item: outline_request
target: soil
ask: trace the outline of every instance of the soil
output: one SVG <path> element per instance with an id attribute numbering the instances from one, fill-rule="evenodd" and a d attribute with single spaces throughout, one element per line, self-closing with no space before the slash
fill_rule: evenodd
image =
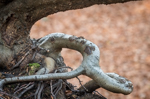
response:
<path id="1" fill-rule="evenodd" d="M 104 72 L 114 72 L 120 75 L 125 77 L 133 82 L 134 88 L 133 92 L 129 95 L 125 95 L 112 93 L 101 88 L 97 90 L 101 93 L 101 94 L 109 99 L 150 99 L 150 41 L 150 0 L 143 0 L 145 1 L 130 2 L 122 4 L 102 5 L 95 5 L 87 8 L 76 10 L 61 12 L 43 18 L 37 22 L 35 24 L 32 28 L 31 33 L 31 38 L 39 38 L 44 36 L 50 33 L 60 32 L 77 36 L 82 36 L 96 44 L 99 48 L 101 52 L 100 66 Z M 82 60 L 81 54 L 77 52 L 72 50 L 65 49 L 61 52 L 65 60 L 65 63 L 75 69 L 79 66 Z M 83 84 L 91 79 L 84 76 L 80 76 Z M 77 79 L 68 80 L 78 87 L 80 86 Z"/>

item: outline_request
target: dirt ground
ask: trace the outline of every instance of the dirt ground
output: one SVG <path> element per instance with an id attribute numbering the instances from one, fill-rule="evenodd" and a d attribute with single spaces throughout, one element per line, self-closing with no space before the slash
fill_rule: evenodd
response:
<path id="1" fill-rule="evenodd" d="M 75 10 L 57 13 L 44 18 L 35 23 L 31 31 L 31 38 L 37 38 L 42 37 L 47 34 L 56 32 L 60 32 L 77 36 L 82 36 L 96 44 L 100 48 L 101 54 L 100 65 L 104 72 L 114 72 L 118 74 L 127 78 L 133 82 L 134 88 L 133 92 L 129 95 L 125 95 L 112 93 L 107 91 L 102 88 L 98 90 L 101 94 L 109 99 L 150 99 L 150 0 L 145 1 L 130 2 L 123 4 L 101 5 L 94 5 L 94 6 L 78 10 Z M 78 52 L 71 50 L 64 49 L 62 53 L 63 56 L 67 65 L 75 69 L 79 66 L 82 60 L 82 56 Z M 90 78 L 84 76 L 80 76 L 83 83 L 87 82 Z M 72 82 L 77 86 L 79 86 L 77 79 L 73 79 L 69 81 Z"/>

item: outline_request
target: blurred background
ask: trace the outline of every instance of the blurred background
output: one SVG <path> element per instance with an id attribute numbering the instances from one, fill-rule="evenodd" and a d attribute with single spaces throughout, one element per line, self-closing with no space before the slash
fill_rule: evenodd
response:
<path id="1" fill-rule="evenodd" d="M 114 72 L 118 74 L 127 78 L 133 82 L 134 88 L 133 92 L 129 95 L 125 95 L 112 93 L 105 90 L 101 88 L 97 90 L 101 93 L 101 94 L 109 99 L 150 99 L 150 0 L 144 0 L 146 1 L 130 2 L 122 4 L 102 5 L 96 5 L 86 8 L 77 10 L 73 10 L 64 12 L 60 12 L 46 17 L 40 20 L 32 27 L 30 36 L 33 38 L 39 38 L 51 33 L 60 32 L 77 36 L 82 36 L 96 44 L 99 48 L 101 52 L 100 66 L 104 72 Z M 65 63 L 75 69 L 79 66 L 82 60 L 81 54 L 73 50 L 63 49 L 62 54 L 65 60 Z M 91 79 L 84 76 L 80 76 L 83 84 Z M 77 86 L 79 86 L 78 80 L 74 79 L 68 80 Z"/>

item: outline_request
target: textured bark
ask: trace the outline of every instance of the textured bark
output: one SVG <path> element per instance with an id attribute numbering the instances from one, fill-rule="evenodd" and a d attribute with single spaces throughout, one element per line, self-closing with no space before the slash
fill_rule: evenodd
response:
<path id="1" fill-rule="evenodd" d="M 8 66 L 9 62 L 10 63 L 15 57 L 18 62 L 19 58 L 20 57 L 16 56 L 18 52 L 22 49 L 24 49 L 28 50 L 30 48 L 28 48 L 31 42 L 30 41 L 29 36 L 28 38 L 29 32 L 29 31 L 32 25 L 29 24 L 22 19 L 22 16 L 19 15 L 22 15 L 17 13 L 10 11 L 12 10 L 7 9 L 6 12 L 4 8 L 1 8 L 0 11 L 1 12 L 0 17 L 0 47 L 1 45 L 0 50 L 0 56 L 1 54 L 0 61 L 0 67 L 4 67 Z"/>
<path id="2" fill-rule="evenodd" d="M 95 90 L 101 87 L 93 80 L 90 80 L 90 81 L 83 85 L 85 86 L 83 87 L 84 86 L 82 86 L 77 89 L 82 91 L 83 89 L 84 91 L 84 87 L 85 87 L 86 88 L 88 93 L 91 93 Z"/>
<path id="3" fill-rule="evenodd" d="M 109 4 L 122 3 L 130 1 L 139 1 L 137 0 L 77 0 L 79 1 L 75 0 L 35 0 L 37 1 L 33 0 L 3 0 L 8 2 L 4 3 L 3 4 L 7 5 L 7 9 L 6 6 L 4 9 L 5 11 L 9 9 L 11 9 L 14 13 L 18 12 L 23 14 L 24 18 L 25 19 L 29 22 L 30 20 L 30 22 L 34 22 L 43 17 L 47 16 L 47 15 L 62 11 L 77 9 L 79 9 L 94 5 L 95 4 Z M 2 7 L 4 6 L 0 7 L 0 8 L 4 8 Z"/>
<path id="4" fill-rule="evenodd" d="M 0 53 L 2 55 L 0 58 L 0 67 L 6 67 L 15 57 L 16 53 L 20 51 L 21 48 L 26 48 L 26 46 L 27 43 L 29 43 L 29 39 L 27 38 L 29 34 L 29 32 L 32 26 L 35 22 L 41 18 L 46 16 L 57 12 L 69 10 L 78 9 L 84 8 L 95 4 L 107 4 L 122 3 L 130 1 L 139 1 L 137 0 L 70 0 L 35 0 L 1 0 L 0 3 L 0 44 L 1 48 Z M 31 49 L 29 48 L 27 48 L 27 49 Z"/>

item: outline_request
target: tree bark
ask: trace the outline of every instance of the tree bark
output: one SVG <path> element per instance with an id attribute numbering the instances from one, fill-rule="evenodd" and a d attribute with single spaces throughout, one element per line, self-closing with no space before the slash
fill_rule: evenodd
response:
<path id="1" fill-rule="evenodd" d="M 35 0 L 1 0 L 0 3 L 0 56 L 1 54 L 0 61 L 0 67 L 5 67 L 9 68 L 13 65 L 9 66 L 8 66 L 11 61 L 16 57 L 18 57 L 19 56 L 15 54 L 17 53 L 21 53 L 21 49 L 25 49 L 27 50 L 31 49 L 31 47 L 27 45 L 32 44 L 28 41 L 30 41 L 29 36 L 29 32 L 32 26 L 35 22 L 41 18 L 54 13 L 62 11 L 78 9 L 84 8 L 95 4 L 107 4 L 122 3 L 130 1 L 139 1 L 137 0 L 70 0 Z M 19 58 L 17 58 L 15 63 L 19 60 L 21 59 Z M 23 52 L 25 53 L 27 51 L 22 51 L 23 54 Z"/>

